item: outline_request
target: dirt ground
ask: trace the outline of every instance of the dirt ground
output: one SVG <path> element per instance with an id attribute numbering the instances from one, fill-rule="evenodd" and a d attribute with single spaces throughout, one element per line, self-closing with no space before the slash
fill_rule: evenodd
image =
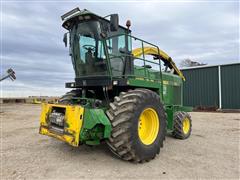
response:
<path id="1" fill-rule="evenodd" d="M 191 113 L 193 121 L 193 129 L 191 137 L 186 140 L 178 140 L 173 138 L 169 135 L 166 140 L 160 154 L 153 160 L 147 163 L 141 164 L 134 164 L 120 160 L 113 156 L 105 144 L 94 147 L 83 146 L 76 148 L 70 146 L 64 143 L 52 138 L 38 134 L 39 124 L 40 105 L 17 104 L 1 105 L 1 175 L 1 179 L 61 179 L 65 178 L 70 179 L 166 179 L 195 179 L 199 178 L 204 179 L 212 178 L 216 179 L 220 178 L 227 179 L 240 179 L 239 153 L 240 125 L 240 113 L 213 113 L 195 112 Z"/>

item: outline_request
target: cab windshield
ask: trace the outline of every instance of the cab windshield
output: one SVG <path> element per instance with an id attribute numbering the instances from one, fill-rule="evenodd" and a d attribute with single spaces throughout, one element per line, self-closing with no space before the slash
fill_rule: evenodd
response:
<path id="1" fill-rule="evenodd" d="M 104 45 L 103 40 L 102 40 L 100 35 L 101 31 L 101 27 L 99 22 L 97 21 L 87 21 L 89 22 L 84 22 L 74 25 L 71 31 L 70 32 L 70 44 L 72 60 L 76 75 L 76 77 L 89 76 L 107 75 L 107 68 L 106 55 L 104 49 Z"/>

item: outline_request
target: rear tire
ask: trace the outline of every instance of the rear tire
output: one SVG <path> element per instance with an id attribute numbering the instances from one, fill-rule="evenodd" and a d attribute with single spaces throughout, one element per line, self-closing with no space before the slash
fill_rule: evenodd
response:
<path id="1" fill-rule="evenodd" d="M 175 138 L 180 139 L 186 139 L 191 135 L 192 127 L 192 123 L 191 116 L 186 112 L 176 112 L 174 115 L 174 128 L 173 133 L 172 133 Z"/>
<path id="2" fill-rule="evenodd" d="M 112 134 L 107 143 L 111 151 L 119 157 L 124 160 L 138 162 L 143 162 L 148 161 L 154 158 L 160 151 L 160 147 L 163 147 L 163 142 L 165 138 L 166 132 L 166 115 L 162 103 L 161 103 L 159 95 L 152 91 L 147 89 L 137 89 L 126 92 L 122 92 L 119 97 L 115 97 L 113 103 L 110 103 L 110 108 L 106 113 L 112 125 Z M 143 129 L 150 129 L 146 133 L 141 136 L 141 123 L 143 119 L 147 125 L 143 126 Z M 150 122 L 153 122 L 152 127 Z M 153 128 L 149 128 L 150 126 Z"/>
<path id="3" fill-rule="evenodd" d="M 68 92 L 59 98 L 58 103 L 61 104 L 70 104 L 72 99 L 72 98 L 77 96 L 77 90 L 73 90 L 69 92 Z"/>

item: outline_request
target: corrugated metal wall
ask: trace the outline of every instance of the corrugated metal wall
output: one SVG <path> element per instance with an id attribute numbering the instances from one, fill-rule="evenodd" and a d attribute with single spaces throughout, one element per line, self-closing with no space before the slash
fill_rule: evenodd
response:
<path id="1" fill-rule="evenodd" d="M 194 106 L 194 107 L 198 106 L 217 107 L 219 106 L 218 89 L 218 68 L 216 67 L 210 67 L 208 68 L 203 68 L 193 69 L 183 70 L 183 73 L 186 79 L 183 86 L 183 104 L 187 106 Z"/>
<path id="2" fill-rule="evenodd" d="M 186 79 L 183 86 L 183 103 L 185 106 L 202 107 L 214 107 L 219 108 L 219 87 L 218 70 L 218 66 L 212 66 L 214 67 L 195 68 L 182 70 L 183 73 Z M 221 65 L 221 75 L 222 109 L 240 109 L 240 64 L 233 64 L 231 65 Z"/>
<path id="3" fill-rule="evenodd" d="M 222 108 L 225 109 L 240 109 L 240 64 L 236 64 L 234 65 L 229 65 L 221 66 L 221 77 L 222 95 Z"/>

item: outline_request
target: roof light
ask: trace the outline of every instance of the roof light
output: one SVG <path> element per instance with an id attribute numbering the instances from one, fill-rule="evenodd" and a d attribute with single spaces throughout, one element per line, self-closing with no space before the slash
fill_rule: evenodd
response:
<path id="1" fill-rule="evenodd" d="M 80 12 L 80 9 L 78 7 L 68 12 L 61 16 L 62 21 L 63 20 L 77 12 Z"/>

